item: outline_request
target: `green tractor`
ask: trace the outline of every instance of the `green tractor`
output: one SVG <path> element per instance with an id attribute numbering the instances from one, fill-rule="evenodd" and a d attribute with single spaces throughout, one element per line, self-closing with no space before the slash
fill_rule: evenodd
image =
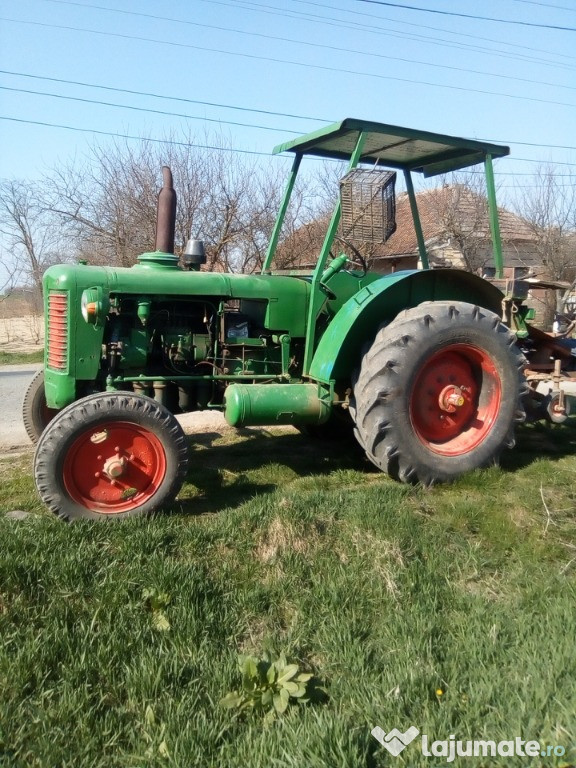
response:
<path id="1" fill-rule="evenodd" d="M 133 268 L 92 267 L 86 264 L 51 266 L 44 278 L 46 345 L 44 369 L 32 383 L 25 399 L 24 418 L 31 438 L 38 441 L 34 463 L 35 483 L 44 502 L 61 518 L 117 519 L 149 513 L 175 500 L 187 472 L 186 438 L 174 414 L 209 409 L 221 411 L 231 426 L 293 425 L 310 434 L 352 431 L 372 463 L 398 481 L 427 484 L 452 480 L 465 472 L 494 463 L 503 449 L 514 445 L 514 424 L 524 419 L 525 401 L 532 400 L 532 413 L 555 412 L 559 420 L 566 413 L 564 380 L 571 378 L 560 369 L 572 360 L 571 350 L 544 333 L 532 339 L 526 309 L 510 285 L 504 291 L 502 257 L 491 159 L 508 155 L 507 147 L 349 118 L 275 148 L 295 157 L 261 274 L 254 275 L 202 272 L 202 241 L 190 240 L 181 260 L 174 254 L 175 197 L 170 171 L 164 168 L 164 186 L 159 195 L 156 251 L 142 254 Z M 412 182 L 412 172 L 431 176 L 481 163 L 485 167 L 494 254 L 494 283 L 457 269 L 430 270 Z M 304 156 L 347 160 L 349 167 L 313 270 L 274 270 L 274 257 L 297 174 Z M 370 271 L 352 240 L 385 240 L 394 229 L 396 171 L 402 171 L 411 207 L 423 268 L 383 275 Z M 525 377 L 526 352 L 546 361 L 533 382 Z M 348 254 L 334 250 L 343 237 Z"/>

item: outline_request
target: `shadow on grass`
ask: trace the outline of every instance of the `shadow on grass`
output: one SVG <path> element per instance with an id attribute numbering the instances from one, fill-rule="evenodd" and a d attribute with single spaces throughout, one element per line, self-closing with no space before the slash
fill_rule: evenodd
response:
<path id="1" fill-rule="evenodd" d="M 191 515 L 205 515 L 214 514 L 228 507 L 236 507 L 257 496 L 273 492 L 301 478 L 312 477 L 325 477 L 337 471 L 349 471 L 372 475 L 379 472 L 366 458 L 362 450 L 353 438 L 329 441 L 314 439 L 295 432 L 275 433 L 261 429 L 245 428 L 232 433 L 232 441 L 222 443 L 222 435 L 215 432 L 193 434 L 188 439 L 191 451 L 190 466 L 185 485 L 179 499 L 178 512 Z M 540 423 L 519 426 L 515 448 L 502 454 L 500 465 L 504 472 L 511 473 L 525 468 L 543 458 L 553 462 L 569 456 L 576 456 L 576 419 L 563 425 L 552 425 Z M 318 488 L 324 487 L 320 480 Z"/>
<path id="2" fill-rule="evenodd" d="M 553 425 L 542 422 L 536 422 L 532 424 L 522 425 L 516 429 L 516 445 L 514 449 L 503 453 L 500 462 L 501 468 L 507 472 L 513 472 L 527 467 L 540 459 L 545 458 L 550 461 L 555 461 L 572 456 L 576 456 L 576 420 L 571 419 L 561 425 Z"/>
<path id="3" fill-rule="evenodd" d="M 354 470 L 370 473 L 373 468 L 354 439 L 329 442 L 313 439 L 297 433 L 273 433 L 260 429 L 246 429 L 236 430 L 234 442 L 219 444 L 222 435 L 215 433 L 196 434 L 188 438 L 191 450 L 187 482 L 196 488 L 198 493 L 191 498 L 187 498 L 186 485 L 180 496 L 179 510 L 187 514 L 211 514 L 231 506 L 237 506 L 257 495 L 273 492 L 297 477 L 325 476 L 339 470 Z"/>

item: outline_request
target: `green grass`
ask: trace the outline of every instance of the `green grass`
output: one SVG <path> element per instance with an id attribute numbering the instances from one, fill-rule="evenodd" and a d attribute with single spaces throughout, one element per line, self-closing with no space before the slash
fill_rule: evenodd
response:
<path id="1" fill-rule="evenodd" d="M 576 430 L 564 427 L 552 429 L 524 428 L 518 449 L 507 454 L 501 467 L 474 473 L 449 486 L 426 490 L 397 485 L 371 468 L 354 445 L 313 443 L 300 436 L 244 430 L 240 437 L 208 435 L 192 440 L 192 469 L 177 506 L 167 515 L 115 524 L 62 524 L 43 509 L 33 489 L 29 454 L 0 461 L 0 512 L 20 509 L 32 513 L 21 521 L 0 517 L 0 766 L 14 768 L 102 768 L 163 766 L 221 768 L 322 768 L 444 765 L 444 759 L 423 757 L 416 742 L 394 759 L 369 734 L 374 725 L 403 730 L 414 724 L 432 739 L 531 739 L 572 749 L 576 735 L 576 656 L 574 648 L 576 565 L 575 506 Z M 238 686 L 237 653 L 263 653 L 284 653 L 322 681 L 329 695 L 326 702 L 293 708 L 268 727 L 257 717 L 238 719 L 218 706 L 219 699 Z M 469 758 L 453 765 L 487 766 L 568 765 L 576 759 L 569 750 L 565 758 Z M 157 631 L 143 594 L 150 589 L 169 594 L 168 631 Z"/>
<path id="2" fill-rule="evenodd" d="M 0 365 L 24 364 L 29 363 L 39 363 L 43 362 L 44 356 L 44 350 L 42 349 L 30 353 L 8 352 L 0 350 Z"/>

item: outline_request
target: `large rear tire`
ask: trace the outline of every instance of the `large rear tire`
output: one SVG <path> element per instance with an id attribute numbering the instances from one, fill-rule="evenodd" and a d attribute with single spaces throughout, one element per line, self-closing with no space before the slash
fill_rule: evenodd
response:
<path id="1" fill-rule="evenodd" d="M 468 471 L 496 463 L 503 447 L 513 447 L 515 422 L 524 420 L 521 398 L 526 389 L 523 371 L 525 360 L 516 343 L 516 338 L 494 312 L 463 302 L 427 302 L 403 312 L 391 323 L 380 328 L 374 342 L 365 354 L 354 381 L 354 392 L 351 408 L 357 438 L 374 464 L 394 478 L 404 482 L 420 482 L 425 485 L 452 480 Z"/>
<path id="2" fill-rule="evenodd" d="M 44 386 L 44 373 L 41 369 L 35 375 L 29 385 L 24 397 L 22 412 L 24 426 L 30 439 L 34 444 L 37 443 L 42 433 L 48 424 L 54 417 L 58 413 L 58 409 L 51 409 L 47 407 Z"/>
<path id="3" fill-rule="evenodd" d="M 149 514 L 170 503 L 181 488 L 188 466 L 188 454 L 185 436 L 179 423 L 167 409 L 150 398 L 127 393 L 98 393 L 77 401 L 60 412 L 49 424 L 39 440 L 34 461 L 34 473 L 37 487 L 42 499 L 54 513 L 65 519 L 75 518 L 116 520 L 132 516 Z"/>

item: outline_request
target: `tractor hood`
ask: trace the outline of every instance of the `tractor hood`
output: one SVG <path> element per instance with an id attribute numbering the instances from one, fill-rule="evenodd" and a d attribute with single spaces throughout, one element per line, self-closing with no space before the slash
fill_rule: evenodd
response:
<path id="1" fill-rule="evenodd" d="M 142 295 L 148 293 L 156 297 L 173 297 L 224 300 L 241 299 L 245 301 L 266 302 L 268 307 L 266 326 L 272 329 L 283 328 L 295 336 L 304 336 L 306 314 L 310 292 L 310 282 L 304 277 L 257 274 L 253 275 L 191 271 L 184 271 L 173 268 L 159 268 L 141 264 L 128 268 L 94 267 L 81 264 L 51 266 L 44 275 L 44 288 L 46 296 L 52 291 L 68 291 L 72 303 L 77 302 L 79 311 L 80 296 L 85 289 L 99 287 L 107 297 L 118 295 Z"/>
<path id="2" fill-rule="evenodd" d="M 228 298 L 281 299 L 295 294 L 299 296 L 308 294 L 310 290 L 309 281 L 304 277 L 280 275 L 244 274 L 184 271 L 172 269 L 153 269 L 148 266 L 136 265 L 130 268 L 94 267 L 81 264 L 69 265 L 52 266 L 46 271 L 44 279 L 45 288 L 49 290 L 99 286 L 110 294 L 120 293 L 137 294 L 148 292 L 155 294 L 195 296 L 210 296 Z"/>

